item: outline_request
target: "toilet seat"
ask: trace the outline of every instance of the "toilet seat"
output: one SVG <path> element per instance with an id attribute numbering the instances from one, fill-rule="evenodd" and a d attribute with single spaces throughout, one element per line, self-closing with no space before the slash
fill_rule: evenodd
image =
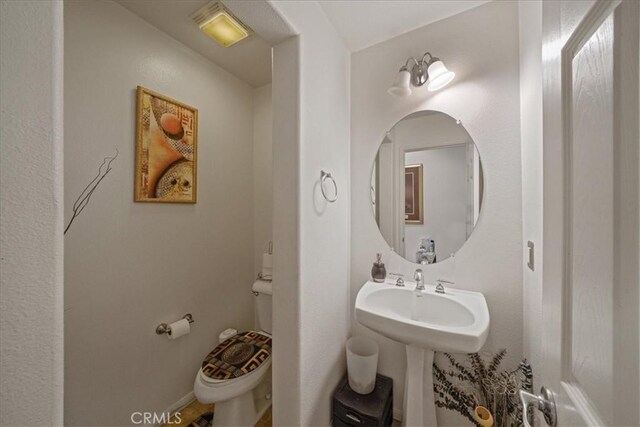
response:
<path id="1" fill-rule="evenodd" d="M 200 371 L 200 379 L 206 383 L 220 385 L 224 384 L 229 385 L 238 381 L 244 376 L 253 373 L 263 365 L 270 364 L 272 344 L 271 336 L 265 333 L 253 331 L 246 331 L 229 338 L 212 350 L 204 359 Z"/>

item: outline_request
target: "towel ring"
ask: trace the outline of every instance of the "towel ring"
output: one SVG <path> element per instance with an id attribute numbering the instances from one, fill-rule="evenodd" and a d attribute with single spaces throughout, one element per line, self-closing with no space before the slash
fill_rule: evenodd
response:
<path id="1" fill-rule="evenodd" d="M 320 179 L 320 183 L 321 191 L 323 196 L 328 202 L 332 203 L 338 200 L 338 188 L 334 178 L 332 177 L 331 173 L 326 172 L 323 170 L 321 170 Z M 335 191 L 335 195 L 333 198 L 329 198 L 326 193 L 325 191 L 324 184 L 327 179 L 331 180 L 333 184 Z"/>

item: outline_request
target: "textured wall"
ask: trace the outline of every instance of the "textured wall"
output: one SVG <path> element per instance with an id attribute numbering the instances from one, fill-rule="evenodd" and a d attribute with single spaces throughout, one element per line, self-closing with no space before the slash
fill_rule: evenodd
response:
<path id="1" fill-rule="evenodd" d="M 477 145 L 484 167 L 485 189 L 483 207 L 475 231 L 455 257 L 456 271 L 452 272 L 452 262 L 446 261 L 424 268 L 426 283 L 434 284 L 435 279 L 455 277 L 456 287 L 483 292 L 487 300 L 491 317 L 491 327 L 485 350 L 508 348 L 511 357 L 508 363 L 515 362 L 522 354 L 522 249 L 520 127 L 518 29 L 518 11 L 516 2 L 491 2 L 363 50 L 352 55 L 352 164 L 352 251 L 351 276 L 352 302 L 363 283 L 369 279 L 370 269 L 376 252 L 383 252 L 388 271 L 405 273 L 412 276 L 416 266 L 392 253 L 377 229 L 371 210 L 368 190 L 372 163 L 381 140 L 394 123 L 409 113 L 426 109 L 442 111 L 460 120 Z M 456 80 L 442 91 L 432 93 L 421 87 L 409 98 L 394 98 L 385 93 L 399 67 L 410 56 L 420 55 L 427 50 L 443 59 L 448 67 L 457 73 Z M 403 346 L 365 329 L 353 320 L 353 332 L 374 335 L 381 346 L 379 372 L 394 377 L 395 409 L 401 409 L 405 368 L 405 352 Z M 441 425 L 465 423 L 449 411 L 438 410 L 438 417 Z"/>
<path id="2" fill-rule="evenodd" d="M 273 355 L 273 417 L 274 425 L 298 425 L 300 421 L 300 392 L 301 388 L 300 363 L 300 265 L 299 242 L 300 228 L 298 200 L 299 200 L 299 121 L 299 88 L 300 37 L 292 37 L 276 45 L 273 50 L 273 202 L 273 237 L 274 241 L 273 300 L 273 335 L 277 348 Z"/>
<path id="3" fill-rule="evenodd" d="M 94 173 L 102 159 L 119 149 L 119 157 L 86 208 L 65 236 L 66 421 L 67 425 L 128 425 L 132 411 L 162 411 L 192 391 L 193 381 L 202 359 L 217 341 L 217 334 L 226 327 L 247 328 L 253 326 L 253 301 L 250 288 L 254 278 L 252 151 L 253 147 L 252 88 L 148 24 L 114 2 L 65 1 L 65 109 L 67 133 L 65 151 L 65 206 L 70 206 Z M 133 188 L 136 85 L 142 85 L 199 109 L 198 199 L 197 205 L 133 203 Z M 153 333 L 157 323 L 176 320 L 189 311 L 195 319 L 191 335 L 172 341 Z"/>
<path id="4" fill-rule="evenodd" d="M 275 394 L 275 405 L 290 405 L 291 409 L 279 407 L 276 411 L 274 422 L 281 425 L 325 425 L 329 424 L 331 394 L 345 371 L 345 354 L 344 345 L 349 329 L 350 304 L 349 293 L 350 174 L 349 113 L 349 54 L 317 2 L 273 1 L 273 5 L 298 34 L 300 54 L 298 66 L 299 78 L 299 94 L 288 92 L 297 103 L 299 172 L 298 177 L 299 249 L 299 281 L 288 285 L 292 294 L 289 304 L 299 303 L 298 324 L 288 326 L 292 334 L 299 333 L 299 379 L 300 393 L 292 400 L 278 400 L 280 395 Z M 339 185 L 339 200 L 330 205 L 320 194 L 319 181 L 321 168 L 331 172 Z M 280 188 L 280 181 L 274 180 L 276 190 Z M 274 115 L 279 108 L 274 105 Z M 276 77 L 274 71 L 274 94 Z M 275 301 L 281 299 L 276 293 Z M 279 333 L 276 325 L 275 334 Z"/>
<path id="5" fill-rule="evenodd" d="M 254 224 L 254 275 L 258 274 L 262 265 L 262 254 L 268 251 L 268 242 L 272 240 L 273 202 L 273 188 L 272 117 L 272 88 L 270 84 L 253 90 L 253 164 Z"/>
<path id="6" fill-rule="evenodd" d="M 63 31 L 62 2 L 23 1 L 19 2 L 1 1 L 0 6 L 0 139 L 1 145 L 0 168 L 1 174 L 0 219 L 0 426 L 62 425 L 63 387 L 63 236 L 63 181 L 62 170 L 63 128 L 62 107 Z"/>
<path id="7" fill-rule="evenodd" d="M 530 359 L 535 373 L 536 367 L 540 367 L 541 349 L 542 293 L 542 277 L 543 263 L 542 250 L 543 246 L 542 235 L 542 158 L 543 154 L 542 143 L 542 1 L 518 1 L 519 12 L 521 129 L 522 161 L 523 268 L 523 351 L 525 356 Z M 528 240 L 535 244 L 534 261 L 534 272 L 528 268 Z"/>

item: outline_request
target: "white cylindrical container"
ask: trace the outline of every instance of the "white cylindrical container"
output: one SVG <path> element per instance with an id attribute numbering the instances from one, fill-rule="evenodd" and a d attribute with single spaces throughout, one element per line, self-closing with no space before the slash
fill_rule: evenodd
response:
<path id="1" fill-rule="evenodd" d="M 346 344 L 347 362 L 348 382 L 351 389 L 357 393 L 362 394 L 370 394 L 375 388 L 379 349 L 377 343 L 371 338 L 363 336 L 355 336 L 348 339 Z"/>

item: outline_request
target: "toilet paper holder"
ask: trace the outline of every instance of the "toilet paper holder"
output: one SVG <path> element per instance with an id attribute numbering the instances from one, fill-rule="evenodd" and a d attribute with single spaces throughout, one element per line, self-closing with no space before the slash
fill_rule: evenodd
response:
<path id="1" fill-rule="evenodd" d="M 171 335 L 171 327 L 166 323 L 160 323 L 156 328 L 156 334 L 161 335 L 166 334 Z M 190 324 L 194 323 L 194 321 L 193 317 L 189 312 L 182 317 L 182 319 L 186 319 Z"/>

